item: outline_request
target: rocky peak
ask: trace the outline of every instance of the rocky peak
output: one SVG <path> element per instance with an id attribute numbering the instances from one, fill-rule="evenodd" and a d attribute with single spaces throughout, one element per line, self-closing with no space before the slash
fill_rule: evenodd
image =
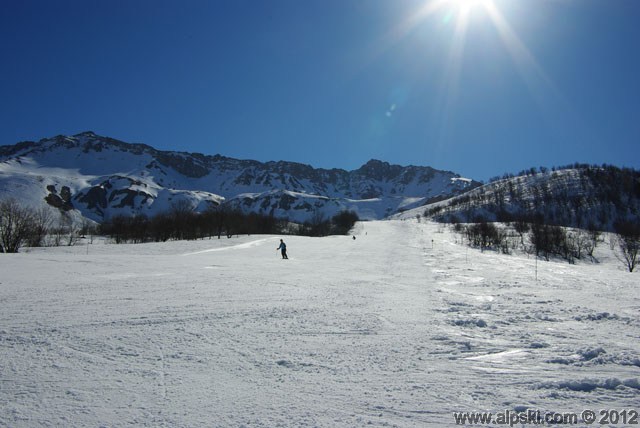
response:
<path id="1" fill-rule="evenodd" d="M 374 159 L 371 159 L 361 167 L 353 172 L 356 174 L 363 177 L 380 181 L 393 179 L 399 175 L 404 168 L 398 165 L 392 165 L 387 162 Z"/>
<path id="2" fill-rule="evenodd" d="M 94 139 L 99 137 L 95 132 L 91 131 L 86 131 L 82 132 L 73 136 L 73 137 L 78 138 L 84 137 L 86 138 L 90 138 Z"/>

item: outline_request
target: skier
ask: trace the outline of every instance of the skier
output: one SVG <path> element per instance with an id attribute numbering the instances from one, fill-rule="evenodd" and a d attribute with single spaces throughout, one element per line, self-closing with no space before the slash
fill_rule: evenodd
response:
<path id="1" fill-rule="evenodd" d="M 288 259 L 287 253 L 286 250 L 286 245 L 283 240 L 284 239 L 280 239 L 280 245 L 277 249 L 277 250 L 281 250 L 281 254 L 283 259 Z"/>

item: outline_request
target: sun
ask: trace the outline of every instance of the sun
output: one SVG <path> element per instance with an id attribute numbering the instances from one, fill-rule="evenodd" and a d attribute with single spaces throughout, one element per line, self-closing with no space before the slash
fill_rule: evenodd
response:
<path id="1" fill-rule="evenodd" d="M 483 15 L 493 19 L 492 14 L 500 13 L 499 9 L 494 0 L 424 0 L 420 5 L 399 24 L 395 27 L 391 33 L 391 39 L 398 40 L 411 33 L 413 29 L 421 25 L 429 18 L 436 16 L 442 16 L 442 22 L 446 24 L 452 24 L 458 21 L 463 21 L 465 30 L 471 15 Z"/>
<path id="2" fill-rule="evenodd" d="M 479 8 L 483 8 L 487 9 L 493 5 L 493 0 L 448 0 L 449 4 L 457 9 L 462 12 L 469 12 L 475 10 Z"/>
<path id="3" fill-rule="evenodd" d="M 528 88 L 532 99 L 543 108 L 553 100 L 561 99 L 554 84 L 512 26 L 508 15 L 502 9 L 500 0 L 422 0 L 417 7 L 400 22 L 384 37 L 382 46 L 386 49 L 390 49 L 402 40 L 411 36 L 416 28 L 427 25 L 438 30 L 447 37 L 431 38 L 443 44 L 445 53 L 439 62 L 443 70 L 440 86 L 440 93 L 437 97 L 439 108 L 439 124 L 444 131 L 438 140 L 446 141 L 446 129 L 453 127 L 449 123 L 454 115 L 461 90 L 461 83 L 464 70 L 473 67 L 464 61 L 466 44 L 478 38 L 479 32 L 495 32 L 502 43 L 504 50 L 511 59 L 516 70 Z M 472 21 L 484 21 L 484 25 L 472 25 Z M 483 40 L 494 40 L 494 38 L 486 38 Z"/>

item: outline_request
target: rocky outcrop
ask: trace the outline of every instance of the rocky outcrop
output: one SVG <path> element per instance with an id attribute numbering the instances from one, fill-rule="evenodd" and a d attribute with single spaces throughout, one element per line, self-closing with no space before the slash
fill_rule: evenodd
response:
<path id="1" fill-rule="evenodd" d="M 63 211 L 68 211 L 74 209 L 74 207 L 71 201 L 71 189 L 67 186 L 62 186 L 60 193 L 58 194 L 57 190 L 55 185 L 48 185 L 47 189 L 50 193 L 45 197 L 45 201 L 50 205 Z"/>

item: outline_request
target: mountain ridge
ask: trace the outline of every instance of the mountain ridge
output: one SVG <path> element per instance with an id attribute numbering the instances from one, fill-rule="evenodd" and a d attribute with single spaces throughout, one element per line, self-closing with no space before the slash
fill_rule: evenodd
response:
<path id="1" fill-rule="evenodd" d="M 86 131 L 72 136 L 60 135 L 35 142 L 27 141 L 0 147 L 0 194 L 9 194 L 13 184 L 19 183 L 42 200 L 56 200 L 52 195 L 64 188 L 69 195 L 65 207 L 72 206 L 84 216 L 99 222 L 116 215 L 154 214 L 168 209 L 179 200 L 186 200 L 198 211 L 225 205 L 247 212 L 258 212 L 296 221 L 305 221 L 318 214 L 329 216 L 345 209 L 351 209 L 368 219 L 383 218 L 399 210 L 421 205 L 431 199 L 455 195 L 481 184 L 449 171 L 441 171 L 425 166 L 399 166 L 373 158 L 355 170 L 315 168 L 307 164 L 288 161 L 271 161 L 243 160 L 219 155 L 158 150 L 147 144 L 134 144 Z"/>

